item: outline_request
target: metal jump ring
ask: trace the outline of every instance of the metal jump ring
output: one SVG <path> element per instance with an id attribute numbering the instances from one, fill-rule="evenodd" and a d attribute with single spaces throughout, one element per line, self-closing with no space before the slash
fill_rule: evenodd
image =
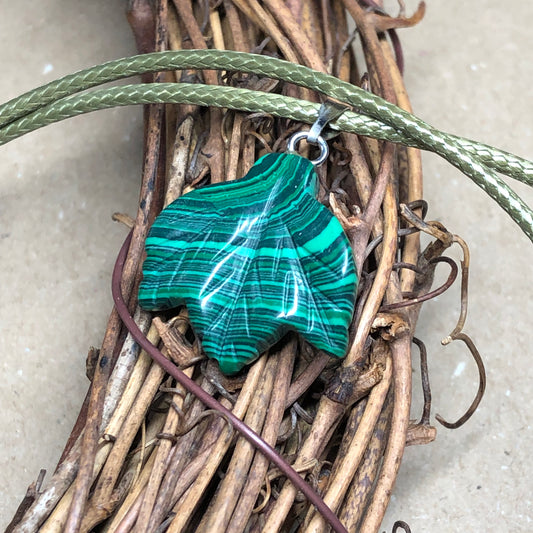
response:
<path id="1" fill-rule="evenodd" d="M 316 139 L 316 143 L 320 149 L 320 155 L 315 159 L 310 161 L 315 167 L 323 163 L 327 160 L 329 153 L 329 148 L 327 143 L 322 136 L 318 135 Z M 303 132 L 298 132 L 291 136 L 288 142 L 287 149 L 288 152 L 296 152 L 296 146 L 301 140 L 305 139 L 309 139 L 309 132 L 305 131 L 301 131 Z"/>

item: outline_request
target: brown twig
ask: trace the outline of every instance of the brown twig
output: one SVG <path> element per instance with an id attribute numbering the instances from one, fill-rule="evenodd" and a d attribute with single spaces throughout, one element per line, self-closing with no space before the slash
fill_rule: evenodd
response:
<path id="1" fill-rule="evenodd" d="M 15 527 L 21 520 L 28 509 L 29 509 L 36 499 L 40 492 L 43 481 L 47 470 L 41 469 L 36 480 L 30 484 L 22 501 L 17 509 L 13 518 L 6 528 L 5 533 L 11 533 L 14 531 Z"/>
<path id="2" fill-rule="evenodd" d="M 425 345 L 420 339 L 413 337 L 413 342 L 419 347 L 420 357 L 421 379 L 423 392 L 424 404 L 423 410 L 420 422 L 421 425 L 428 425 L 430 420 L 431 406 L 431 392 L 429 380 L 429 376 L 427 362 L 427 351 Z"/>
<path id="3" fill-rule="evenodd" d="M 373 431 L 372 437 L 367 448 L 362 462 L 357 471 L 356 475 L 349 488 L 349 490 L 343 503 L 339 516 L 343 523 L 349 531 L 357 530 L 358 525 L 364 512 L 376 478 L 379 471 L 380 463 L 387 442 L 391 416 L 392 412 L 392 392 L 389 388 L 389 393 L 382 411 Z"/>
<path id="4" fill-rule="evenodd" d="M 377 385 L 373 387 L 370 393 L 367 404 L 357 431 L 346 451 L 334 465 L 333 473 L 330 477 L 328 488 L 324 496 L 324 500 L 329 507 L 335 511 L 339 508 L 358 467 L 368 446 L 376 424 L 383 408 L 392 379 L 392 362 L 388 347 L 383 343 L 376 343 L 374 347 L 375 354 L 374 356 L 383 360 L 384 368 L 381 380 Z M 309 533 L 326 531 L 326 524 L 320 516 L 316 515 L 307 525 L 305 531 Z"/>

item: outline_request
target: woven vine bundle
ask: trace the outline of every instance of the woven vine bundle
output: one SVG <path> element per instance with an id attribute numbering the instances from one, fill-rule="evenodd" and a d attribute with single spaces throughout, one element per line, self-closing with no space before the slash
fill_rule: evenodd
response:
<path id="1" fill-rule="evenodd" d="M 182 195 L 207 185 L 242 178 L 262 154 L 285 151 L 290 135 L 309 126 L 265 111 L 249 113 L 216 106 L 153 104 L 145 108 L 145 157 L 138 212 L 134 217 L 117 213 L 116 219 L 133 229 L 121 276 L 122 293 L 131 314 L 148 339 L 196 383 L 251 428 L 306 480 L 348 531 L 378 532 L 407 446 L 431 443 L 437 432 L 429 423 L 430 403 L 424 345 L 414 337 L 422 302 L 448 289 L 461 268 L 442 254 L 456 242 L 463 250 L 463 286 L 468 266 L 468 251 L 464 242 L 439 223 L 425 221 L 420 155 L 418 149 L 350 133 L 331 132 L 329 159 L 317 169 L 320 185 L 318 200 L 332 211 L 342 225 L 352 247 L 360 281 L 346 358 L 335 359 L 319 351 L 295 334 L 289 334 L 236 376 L 224 376 L 214 361 L 205 359 L 184 307 L 171 312 L 151 313 L 138 308 L 137 297 L 147 233 L 161 209 Z M 33 491 L 22 504 L 9 531 L 197 532 L 326 532 L 335 526 L 260 451 L 236 430 L 226 416 L 206 406 L 141 350 L 114 310 L 101 347 L 88 355 L 89 393 L 55 473 L 40 491 Z M 287 60 L 335 76 L 410 111 L 410 105 L 402 79 L 401 51 L 395 30 L 416 24 L 423 17 L 423 3 L 413 15 L 390 16 L 371 0 L 286 1 L 226 0 L 217 2 L 130 0 L 127 15 L 140 53 L 170 50 L 213 49 L 249 52 Z M 144 75 L 143 82 L 183 82 L 251 89 L 321 103 L 328 96 L 263 74 L 189 69 Z M 425 404 L 420 420 L 410 420 L 413 345 L 420 354 Z M 483 393 L 484 375 L 477 351 L 462 329 L 466 315 L 465 305 L 458 324 L 448 339 L 464 341 L 480 365 L 480 387 L 472 408 L 455 424 L 440 421 L 451 428 L 462 423 L 471 415 Z M 450 266 L 451 276 L 441 288 L 433 289 L 435 268 L 444 261 Z M 421 249 L 420 231 L 429 235 L 429 244 Z M 301 151 L 313 156 L 313 147 L 302 146 Z"/>

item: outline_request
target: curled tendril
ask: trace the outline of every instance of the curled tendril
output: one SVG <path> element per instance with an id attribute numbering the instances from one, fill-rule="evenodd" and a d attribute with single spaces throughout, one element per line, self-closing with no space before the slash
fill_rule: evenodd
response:
<path id="1" fill-rule="evenodd" d="M 421 215 L 419 218 L 422 220 L 424 220 L 427 214 L 429 206 L 427 201 L 422 199 L 418 199 L 405 204 L 407 209 L 408 209 L 412 212 L 418 209 L 422 210 L 421 211 Z"/>
<path id="2" fill-rule="evenodd" d="M 183 436 L 188 433 L 196 427 L 200 422 L 206 418 L 211 417 L 219 417 L 225 420 L 230 431 L 233 436 L 234 430 L 233 426 L 230 420 L 225 414 L 220 412 L 215 409 L 207 409 L 201 413 L 193 420 L 189 422 L 186 426 L 178 428 L 175 436 L 179 437 Z"/>
<path id="3" fill-rule="evenodd" d="M 482 399 L 486 386 L 486 372 L 482 358 L 473 341 L 468 335 L 462 332 L 467 317 L 468 297 L 468 277 L 469 271 L 470 255 L 468 247 L 463 239 L 457 235 L 453 235 L 453 242 L 458 244 L 461 248 L 463 253 L 463 258 L 461 262 L 462 271 L 461 282 L 461 311 L 456 325 L 452 332 L 447 337 L 442 340 L 442 344 L 446 345 L 455 340 L 460 340 L 465 344 L 472 355 L 477 366 L 479 378 L 478 390 L 472 403 L 465 413 L 457 421 L 452 423 L 448 422 L 441 416 L 437 414 L 436 417 L 437 421 L 449 429 L 455 429 L 461 426 L 473 415 Z"/>
<path id="4" fill-rule="evenodd" d="M 293 406 L 294 412 L 308 424 L 312 424 L 313 422 L 313 418 L 303 407 L 302 408 L 298 402 L 294 402 Z"/>
<path id="5" fill-rule="evenodd" d="M 393 524 L 392 533 L 396 533 L 400 527 L 401 528 L 403 529 L 405 533 L 411 533 L 411 531 L 410 527 L 406 522 L 402 521 L 397 521 Z"/>
<path id="6" fill-rule="evenodd" d="M 291 424 L 289 428 L 282 434 L 278 435 L 276 443 L 278 445 L 283 443 L 286 441 L 293 435 L 297 428 L 297 414 L 294 409 L 290 408 L 290 420 Z"/>
<path id="7" fill-rule="evenodd" d="M 451 268 L 448 278 L 444 284 L 437 288 L 425 294 L 416 296 L 413 298 L 402 301 L 389 304 L 381 307 L 380 311 L 388 311 L 413 305 L 418 304 L 431 299 L 445 292 L 454 282 L 457 277 L 458 272 L 458 268 L 454 260 L 445 256 L 439 256 L 441 257 L 434 258 L 429 261 L 430 264 L 444 262 L 449 264 Z"/>
<path id="8" fill-rule="evenodd" d="M 256 507 L 253 509 L 252 514 L 257 514 L 261 512 L 267 505 L 270 500 L 272 493 L 272 489 L 270 481 L 268 476 L 265 476 L 265 484 L 266 490 L 265 488 L 263 499 L 261 503 Z M 261 494 L 263 494 L 263 491 L 261 491 Z"/>
<path id="9" fill-rule="evenodd" d="M 459 340 L 465 343 L 473 357 L 478 369 L 479 377 L 479 383 L 476 395 L 472 403 L 465 413 L 457 421 L 452 423 L 448 422 L 440 415 L 436 413 L 435 417 L 440 424 L 449 429 L 456 429 L 463 425 L 473 414 L 477 409 L 482 398 L 486 387 L 486 373 L 482 358 L 475 345 L 468 335 L 462 332 L 454 335 L 452 340 Z"/>
<path id="10" fill-rule="evenodd" d="M 272 151 L 268 142 L 265 137 L 260 133 L 250 128 L 246 128 L 246 135 L 252 136 L 256 138 L 261 144 L 268 153 L 271 153 Z"/>
<path id="11" fill-rule="evenodd" d="M 484 394 L 486 383 L 486 371 L 480 354 L 471 338 L 462 331 L 466 321 L 468 304 L 468 283 L 470 256 L 468 247 L 462 238 L 449 232 L 440 223 L 424 221 L 413 212 L 413 205 L 400 204 L 400 212 L 403 218 L 420 230 L 431 235 L 442 242 L 446 247 L 455 243 L 461 247 L 464 256 L 461 262 L 461 303 L 460 314 L 456 325 L 452 332 L 441 341 L 444 346 L 455 340 L 459 340 L 466 344 L 478 368 L 479 380 L 478 390 L 472 403 L 465 413 L 455 423 L 448 422 L 441 416 L 437 414 L 435 417 L 440 424 L 450 429 L 455 429 L 463 425 L 472 415 L 476 410 Z M 451 260 L 442 256 L 429 261 L 444 260 L 451 265 Z M 457 267 L 454 261 L 456 271 Z"/>
<path id="12" fill-rule="evenodd" d="M 364 260 L 366 260 L 375 249 L 381 243 L 383 239 L 383 235 L 380 235 L 369 243 L 365 251 Z M 420 230 L 416 228 L 403 228 L 398 231 L 398 237 L 404 237 L 418 232 Z"/>
<path id="13" fill-rule="evenodd" d="M 422 385 L 424 402 L 423 412 L 419 424 L 426 426 L 430 424 L 431 402 L 431 393 L 427 360 L 427 351 L 424 343 L 419 339 L 413 336 L 413 343 L 416 344 L 419 349 L 420 355 L 421 381 Z"/>
<path id="14" fill-rule="evenodd" d="M 274 125 L 274 117 L 268 113 L 263 113 L 258 112 L 245 115 L 244 122 L 249 124 L 252 123 L 257 123 L 257 130 L 261 135 L 265 136 L 272 133 Z"/>

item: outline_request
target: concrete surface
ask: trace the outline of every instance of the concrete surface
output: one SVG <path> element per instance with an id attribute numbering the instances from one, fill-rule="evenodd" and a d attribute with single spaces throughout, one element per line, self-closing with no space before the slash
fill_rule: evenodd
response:
<path id="1" fill-rule="evenodd" d="M 141 166 L 140 109 L 121 109 L 80 117 L 31 134 L 0 148 L 0 527 L 5 526 L 40 468 L 53 469 L 85 395 L 84 359 L 89 345 L 99 346 L 111 306 L 109 286 L 113 260 L 126 231 L 109 218 L 115 210 L 134 214 Z M 480 409 L 465 427 L 453 432 L 440 427 L 436 443 L 407 450 L 383 530 L 389 533 L 396 518 L 410 523 L 413 532 L 440 531 L 533 532 L 531 444 L 533 439 L 531 406 L 532 392 L 531 338 L 533 245 L 486 195 L 443 160 L 427 154 L 424 158 L 426 198 L 430 205 L 429 217 L 440 220 L 469 242 L 472 254 L 469 315 L 466 331 L 475 339 L 487 365 L 488 388 Z M 406 58 L 406 82 L 417 114 L 435 126 L 533 158 L 532 131 L 533 38 L 529 28 L 533 9 L 531 2 L 507 4 L 494 0 L 472 2 L 428 0 L 426 18 L 417 28 L 400 31 Z M 124 3 L 95 0 L 86 3 L 51 0 L 15 2 L 0 0 L 1 69 L 0 98 L 2 102 L 36 86 L 86 66 L 133 53 L 135 48 L 123 15 Z M 478 382 L 474 366 L 462 346 L 441 347 L 439 341 L 453 328 L 458 312 L 458 288 L 424 307 L 417 334 L 428 346 L 435 411 L 452 420 L 460 416 L 473 397 Z M 533 206 L 533 193 L 525 187 L 516 188 Z M 412 414 L 417 417 L 420 404 L 418 391 Z"/>

